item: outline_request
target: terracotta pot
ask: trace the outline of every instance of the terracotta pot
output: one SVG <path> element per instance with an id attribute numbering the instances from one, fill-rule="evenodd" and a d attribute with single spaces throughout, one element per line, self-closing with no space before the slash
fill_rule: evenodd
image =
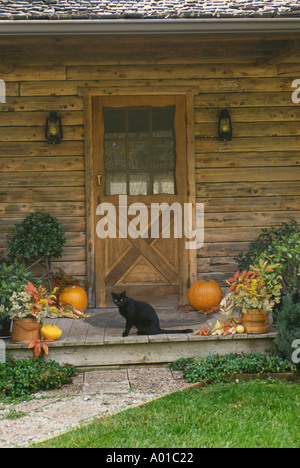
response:
<path id="1" fill-rule="evenodd" d="M 32 341 L 41 339 L 41 325 L 34 319 L 30 318 L 20 319 L 21 320 L 15 319 L 13 320 L 12 335 L 12 343 L 29 343 Z"/>
<path id="2" fill-rule="evenodd" d="M 246 313 L 241 311 L 241 322 L 245 329 L 246 333 L 251 334 L 261 334 L 268 333 L 270 328 L 268 312 L 264 310 L 254 309 L 246 309 Z"/>

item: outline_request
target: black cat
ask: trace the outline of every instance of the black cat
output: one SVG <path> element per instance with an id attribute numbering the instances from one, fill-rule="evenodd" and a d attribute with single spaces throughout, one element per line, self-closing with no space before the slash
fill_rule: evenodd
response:
<path id="1" fill-rule="evenodd" d="M 137 301 L 126 296 L 126 292 L 125 291 L 119 294 L 112 292 L 113 302 L 118 306 L 120 313 L 126 320 L 126 325 L 124 333 L 121 335 L 124 337 L 128 336 L 132 326 L 136 326 L 138 335 L 154 335 L 168 333 L 168 334 L 181 333 L 191 333 L 194 331 L 190 329 L 180 330 L 164 330 L 160 328 L 159 319 L 153 307 L 148 303 Z"/>

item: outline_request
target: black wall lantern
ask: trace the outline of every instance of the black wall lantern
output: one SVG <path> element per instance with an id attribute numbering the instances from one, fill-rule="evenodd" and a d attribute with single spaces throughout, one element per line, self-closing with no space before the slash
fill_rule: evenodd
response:
<path id="1" fill-rule="evenodd" d="M 220 140 L 225 141 L 230 141 L 232 138 L 232 125 L 230 115 L 227 109 L 223 109 L 220 113 L 219 116 L 219 124 L 218 131 Z"/>
<path id="2" fill-rule="evenodd" d="M 63 135 L 61 119 L 57 114 L 56 112 L 51 112 L 47 119 L 46 124 L 46 139 L 47 139 L 49 143 L 56 144 L 60 143 L 63 137 Z"/>

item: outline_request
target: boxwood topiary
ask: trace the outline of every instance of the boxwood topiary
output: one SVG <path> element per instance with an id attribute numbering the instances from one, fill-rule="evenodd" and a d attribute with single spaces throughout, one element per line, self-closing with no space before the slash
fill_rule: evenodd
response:
<path id="1" fill-rule="evenodd" d="M 57 258 L 62 257 L 63 247 L 66 241 L 63 230 L 57 219 L 53 217 L 49 214 L 36 211 L 23 220 L 21 223 L 17 223 L 12 229 L 12 234 L 8 240 L 8 244 L 9 258 L 12 259 L 19 255 L 27 260 L 36 257 L 45 255 L 50 257 Z"/>

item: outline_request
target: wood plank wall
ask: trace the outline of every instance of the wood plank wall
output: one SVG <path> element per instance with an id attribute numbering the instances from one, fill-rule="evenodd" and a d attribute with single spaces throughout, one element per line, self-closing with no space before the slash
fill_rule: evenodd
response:
<path id="1" fill-rule="evenodd" d="M 46 211 L 58 217 L 66 231 L 67 243 L 63 258 L 55 263 L 70 273 L 85 277 L 86 273 L 85 168 L 83 98 L 78 95 L 78 88 L 89 87 L 124 86 L 128 87 L 197 86 L 200 93 L 195 97 L 196 201 L 205 203 L 205 245 L 198 253 L 198 277 L 213 278 L 220 282 L 238 268 L 232 258 L 247 248 L 248 243 L 260 233 L 261 228 L 277 224 L 294 216 L 300 222 L 300 105 L 292 102 L 292 81 L 300 77 L 300 57 L 296 56 L 276 59 L 276 54 L 294 37 L 262 36 L 250 37 L 182 36 L 183 37 L 95 38 L 0 38 L 0 78 L 6 81 L 7 103 L 0 105 L 0 248 L 4 247 L 9 227 L 36 209 Z M 44 133 L 46 117 L 51 110 L 58 111 L 63 121 L 64 139 L 60 145 L 52 146 L 45 142 Z M 223 108 L 230 109 L 233 125 L 233 141 L 221 143 L 217 137 L 218 112 Z"/>

